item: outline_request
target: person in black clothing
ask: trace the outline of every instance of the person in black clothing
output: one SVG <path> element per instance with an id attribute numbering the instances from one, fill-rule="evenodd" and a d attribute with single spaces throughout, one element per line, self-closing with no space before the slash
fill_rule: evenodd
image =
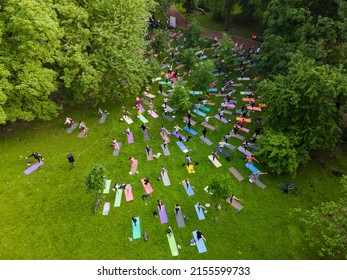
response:
<path id="1" fill-rule="evenodd" d="M 205 139 L 206 137 L 207 130 L 205 126 L 203 130 L 202 129 L 202 133 L 204 137 Z"/>
<path id="2" fill-rule="evenodd" d="M 188 120 L 190 120 L 192 116 L 191 112 L 189 109 L 187 113 Z"/>
<path id="3" fill-rule="evenodd" d="M 260 133 L 260 129 L 258 126 L 255 130 L 255 137 L 257 137 Z"/>
<path id="4" fill-rule="evenodd" d="M 162 90 L 163 88 L 162 84 L 159 84 L 159 88 L 160 94 L 162 94 Z"/>
<path id="5" fill-rule="evenodd" d="M 40 154 L 37 152 L 33 152 L 32 154 L 26 157 L 26 159 L 30 157 L 34 157 L 37 161 L 38 159 L 38 162 L 41 162 L 42 158 L 43 159 L 41 154 Z"/>
<path id="6" fill-rule="evenodd" d="M 135 216 L 133 216 L 132 219 L 132 221 L 136 227 L 136 224 L 137 220 Z"/>
<path id="7" fill-rule="evenodd" d="M 201 231 L 199 230 L 198 229 L 196 233 L 198 242 L 201 238 L 206 241 L 206 240 L 203 235 Z"/>
<path id="8" fill-rule="evenodd" d="M 147 126 L 143 123 L 142 123 L 141 127 L 144 132 L 147 128 Z"/>

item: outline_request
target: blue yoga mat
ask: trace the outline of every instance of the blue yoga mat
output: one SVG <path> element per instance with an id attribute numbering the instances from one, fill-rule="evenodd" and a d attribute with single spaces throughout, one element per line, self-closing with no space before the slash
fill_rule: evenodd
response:
<path id="1" fill-rule="evenodd" d="M 203 220 L 205 219 L 204 212 L 203 208 L 201 208 L 199 209 L 197 205 L 198 204 L 194 205 L 196 212 L 198 216 L 199 220 Z"/>
<path id="2" fill-rule="evenodd" d="M 199 253 L 202 253 L 207 252 L 207 249 L 204 241 L 203 238 L 200 238 L 200 240 L 197 239 L 197 235 L 196 232 L 198 231 L 194 231 L 192 232 L 197 248 Z"/>
<path id="3" fill-rule="evenodd" d="M 211 108 L 209 108 L 203 105 L 201 105 L 200 104 L 199 109 L 203 110 L 207 112 L 210 112 L 211 110 Z"/>
<path id="4" fill-rule="evenodd" d="M 206 114 L 201 112 L 202 111 L 198 111 L 195 109 L 192 111 L 202 117 L 206 117 Z"/>
<path id="5" fill-rule="evenodd" d="M 176 143 L 178 146 L 182 151 L 182 152 L 187 153 L 188 151 L 188 150 L 183 143 L 180 143 L 180 141 L 177 141 Z"/>
<path id="6" fill-rule="evenodd" d="M 195 136 L 196 135 L 199 133 L 191 128 L 189 129 L 188 125 L 187 127 L 186 125 L 183 129 L 191 134 Z"/>
<path id="7" fill-rule="evenodd" d="M 190 187 L 189 185 L 187 189 L 186 184 L 182 184 L 188 196 L 191 196 L 195 194 L 194 191 L 191 186 Z"/>
<path id="8" fill-rule="evenodd" d="M 136 225 L 135 227 L 133 220 L 132 223 L 132 227 L 133 239 L 137 239 L 141 238 L 141 234 L 140 221 L 140 217 L 138 216 L 134 218 L 138 219 L 137 220 Z"/>
<path id="9" fill-rule="evenodd" d="M 254 173 L 263 173 L 255 167 L 254 164 L 248 163 L 247 163 L 244 165 Z"/>
<path id="10" fill-rule="evenodd" d="M 209 88 L 208 87 L 207 92 L 218 92 L 218 89 L 216 88 Z"/>

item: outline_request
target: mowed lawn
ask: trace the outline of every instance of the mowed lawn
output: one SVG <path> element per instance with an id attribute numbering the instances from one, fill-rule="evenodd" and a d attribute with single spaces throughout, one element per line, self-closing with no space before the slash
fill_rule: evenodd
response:
<path id="1" fill-rule="evenodd" d="M 96 106 L 77 104 L 66 109 L 56 118 L 50 121 L 21 122 L 1 128 L 0 147 L 2 162 L 0 169 L 0 229 L 0 259 L 129 259 L 317 259 L 317 255 L 304 241 L 297 217 L 290 214 L 294 207 L 309 209 L 323 201 L 337 200 L 342 193 L 339 179 L 332 175 L 331 170 L 347 170 L 346 151 L 339 147 L 331 151 L 317 154 L 309 165 L 300 169 L 295 179 L 284 176 L 262 175 L 260 180 L 268 186 L 263 190 L 256 186 L 251 187 L 247 179 L 250 172 L 246 167 L 241 153 L 236 150 L 231 151 L 230 162 L 220 155 L 221 167 L 217 169 L 209 162 L 207 157 L 225 134 L 231 130 L 235 120 L 235 115 L 223 115 L 232 120 L 228 125 L 211 118 L 209 123 L 219 128 L 206 136 L 215 144 L 210 147 L 200 140 L 203 118 L 196 116 L 192 118 L 198 122 L 194 129 L 200 133 L 186 144 L 193 162 L 200 162 L 195 168 L 196 174 L 189 174 L 183 165 L 186 155 L 175 145 L 176 139 L 171 135 L 169 146 L 171 156 L 163 156 L 152 161 L 146 161 L 145 146 L 149 144 L 154 153 L 163 153 L 160 147 L 162 140 L 159 134 L 161 124 L 172 131 L 174 124 L 184 127 L 182 119 L 186 112 L 177 113 L 172 123 L 162 117 L 154 119 L 146 114 L 151 140 L 145 141 L 140 127 L 141 123 L 135 116 L 135 96 L 123 105 L 130 110 L 134 123 L 129 126 L 134 134 L 135 144 L 127 144 L 125 131 L 128 125 L 120 120 L 122 116 L 122 104 L 112 101 L 100 106 L 111 113 L 104 124 L 100 124 Z M 93 208 L 98 194 L 87 191 L 85 183 L 88 174 L 95 163 L 101 163 L 107 170 L 105 175 L 114 182 L 133 184 L 134 201 L 126 203 L 123 196 L 121 207 L 113 207 L 115 192 L 102 196 L 102 206 L 107 202 L 111 202 L 111 209 L 108 216 L 102 216 L 102 207 L 94 214 Z M 227 176 L 230 194 L 236 194 L 244 208 L 239 215 L 223 198 L 214 197 L 203 190 L 214 176 Z M 85 122 L 90 129 L 87 138 L 77 139 L 78 128 L 70 136 L 63 125 L 66 116 Z M 35 151 L 43 155 L 45 164 L 38 170 L 27 176 L 22 173 L 27 167 L 25 157 Z M 195 246 L 189 246 L 193 231 L 199 228 L 207 239 L 206 245 L 209 252 L 199 254 Z M 141 216 L 141 233 L 148 232 L 148 242 L 139 239 L 129 242 L 128 238 L 132 236 L 131 216 Z M 167 207 L 169 223 L 161 225 L 158 217 L 153 216 L 157 199 L 161 199 Z M 172 226 L 177 243 L 181 246 L 178 257 L 172 257 L 166 235 L 167 226 Z M 183 228 L 178 228 L 174 214 L 174 205 L 180 203 L 184 215 L 188 217 Z M 141 197 L 146 194 L 139 179 L 148 176 L 155 193 L 144 202 Z M 198 201 L 202 204 L 210 203 L 204 220 L 198 221 L 194 206 Z M 277 188 L 278 183 L 288 183 L 293 180 L 300 189 L 286 194 Z M 169 172 L 171 186 L 164 187 L 162 181 L 157 181 L 162 164 Z M 189 177 L 196 195 L 188 197 L 180 182 Z M 130 155 L 139 160 L 139 174 L 130 176 Z M 113 137 L 123 144 L 118 157 L 114 157 L 110 145 Z M 233 165 L 246 179 L 239 183 L 228 170 Z M 222 101 L 221 97 L 211 97 L 216 104 L 209 115 L 214 116 Z M 162 96 L 158 95 L 154 100 L 155 109 L 161 114 Z M 238 109 L 242 101 L 239 91 L 246 87 L 240 87 L 232 96 L 238 100 Z M 73 154 L 76 160 L 75 168 L 66 160 L 69 153 Z M 228 142 L 238 147 L 242 142 L 231 137 Z M 151 86 L 150 92 L 156 94 L 158 87 L 157 82 Z M 255 164 L 261 171 L 267 172 L 261 164 Z M 252 118 L 262 116 L 260 112 L 251 114 Z M 254 124 L 246 124 L 253 133 Z M 222 211 L 215 210 L 218 204 L 222 205 Z M 191 97 L 193 102 L 197 102 L 197 97 Z M 252 136 L 241 132 L 248 139 Z M 194 83 L 189 81 L 188 86 Z"/>

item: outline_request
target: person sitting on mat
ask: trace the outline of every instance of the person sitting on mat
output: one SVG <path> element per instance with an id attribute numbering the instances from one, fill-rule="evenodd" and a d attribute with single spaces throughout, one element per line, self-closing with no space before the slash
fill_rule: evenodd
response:
<path id="1" fill-rule="evenodd" d="M 149 156 L 151 149 L 148 144 L 147 146 L 146 144 L 146 151 L 148 156 Z"/>
<path id="2" fill-rule="evenodd" d="M 176 216 L 179 212 L 181 208 L 179 204 L 176 204 L 174 208 L 174 209 Z"/>
<path id="3" fill-rule="evenodd" d="M 186 188 L 190 187 L 190 181 L 187 179 L 185 179 L 185 182 Z"/>
<path id="4" fill-rule="evenodd" d="M 144 183 L 146 186 L 149 182 L 149 181 L 148 177 L 145 177 L 144 179 Z"/>
<path id="5" fill-rule="evenodd" d="M 29 157 L 33 157 L 37 160 L 39 161 L 37 162 L 42 162 L 40 161 L 44 159 L 43 158 L 42 155 L 37 152 L 33 152 L 33 153 L 25 158 L 28 159 Z"/>
<path id="6" fill-rule="evenodd" d="M 84 131 L 86 131 L 88 129 L 83 121 L 79 121 L 79 128 L 80 128 Z"/>
<path id="7" fill-rule="evenodd" d="M 202 232 L 199 230 L 198 229 L 196 233 L 198 242 L 201 238 L 206 242 L 206 241 L 205 237 L 204 237 Z"/>
<path id="8" fill-rule="evenodd" d="M 129 135 L 131 132 L 130 128 L 128 127 L 126 130 L 127 135 Z"/>

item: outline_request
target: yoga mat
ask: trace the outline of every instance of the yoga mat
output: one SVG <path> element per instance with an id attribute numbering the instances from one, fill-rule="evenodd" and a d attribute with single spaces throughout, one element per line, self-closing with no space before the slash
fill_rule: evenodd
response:
<path id="1" fill-rule="evenodd" d="M 104 205 L 102 215 L 107 216 L 110 210 L 110 202 L 106 202 Z"/>
<path id="2" fill-rule="evenodd" d="M 183 129 L 188 132 L 194 136 L 198 134 L 199 133 L 191 128 L 189 129 L 188 125 L 187 127 L 186 125 Z"/>
<path id="3" fill-rule="evenodd" d="M 248 143 L 247 146 L 255 150 L 259 150 L 260 149 L 256 146 L 250 143 Z M 245 142 L 242 143 L 245 144 Z"/>
<path id="4" fill-rule="evenodd" d="M 162 132 L 160 132 L 160 134 L 164 141 L 165 139 L 167 142 L 171 142 L 170 141 L 169 137 Z"/>
<path id="5" fill-rule="evenodd" d="M 136 105 L 139 110 L 143 113 L 145 112 L 145 110 L 141 104 L 138 104 Z"/>
<path id="6" fill-rule="evenodd" d="M 216 128 L 214 126 L 207 124 L 209 123 L 203 122 L 202 121 L 201 125 L 211 130 L 212 131 L 214 131 Z"/>
<path id="7" fill-rule="evenodd" d="M 176 69 L 180 69 L 180 68 L 184 67 L 184 64 L 181 64 L 175 67 Z"/>
<path id="8" fill-rule="evenodd" d="M 103 122 L 104 124 L 107 117 L 108 114 L 107 113 L 103 113 L 101 119 L 100 117 L 99 123 L 103 124 Z"/>
<path id="9" fill-rule="evenodd" d="M 250 77 L 242 77 L 244 78 L 238 77 L 237 80 L 250 80 Z"/>
<path id="10" fill-rule="evenodd" d="M 188 172 L 191 173 L 195 173 L 194 167 L 191 163 L 189 166 L 186 166 Z"/>
<path id="11" fill-rule="evenodd" d="M 230 198 L 226 199 L 226 201 L 236 209 L 240 211 L 243 207 L 242 205 L 238 203 L 235 199 L 231 202 L 233 203 L 230 203 Z"/>
<path id="12" fill-rule="evenodd" d="M 145 98 L 141 98 L 141 101 L 148 106 L 149 106 L 149 100 L 148 102 Z M 160 92 L 160 91 L 159 90 L 159 92 Z"/>
<path id="13" fill-rule="evenodd" d="M 124 191 L 126 202 L 133 201 L 134 199 L 131 185 L 129 184 L 127 184 Z"/>
<path id="14" fill-rule="evenodd" d="M 196 232 L 198 231 L 194 231 L 192 232 L 197 248 L 199 253 L 202 253 L 207 252 L 207 249 L 204 241 L 203 238 L 197 239 L 197 235 Z"/>
<path id="15" fill-rule="evenodd" d="M 77 137 L 80 138 L 82 138 L 88 133 L 89 129 L 88 127 L 85 131 L 81 131 L 78 135 Z"/>
<path id="16" fill-rule="evenodd" d="M 215 118 L 223 122 L 224 123 L 228 123 L 228 119 L 227 121 L 226 119 L 222 117 L 221 116 L 221 119 L 219 115 L 215 115 Z"/>
<path id="17" fill-rule="evenodd" d="M 116 192 L 114 207 L 120 207 L 121 203 L 122 196 L 123 192 L 123 189 L 121 189 L 119 188 Z"/>
<path id="18" fill-rule="evenodd" d="M 208 157 L 210 160 L 215 166 L 216 167 L 218 168 L 222 166 L 222 165 L 215 157 L 215 160 L 211 160 L 214 158 L 212 157 L 214 156 L 210 155 Z"/>
<path id="19" fill-rule="evenodd" d="M 162 143 L 161 147 L 165 156 L 169 156 L 170 154 L 170 153 L 167 146 L 166 145 L 166 149 L 165 149 L 163 144 Z"/>
<path id="20" fill-rule="evenodd" d="M 256 100 L 253 98 L 242 98 L 243 101 L 248 102 L 253 102 Z"/>
<path id="21" fill-rule="evenodd" d="M 218 146 L 214 148 L 214 150 L 225 156 L 229 156 L 231 154 L 229 152 L 223 149 Z"/>
<path id="22" fill-rule="evenodd" d="M 74 122 L 70 128 L 68 130 L 67 128 L 67 133 L 70 134 L 78 127 L 78 123 Z"/>
<path id="23" fill-rule="evenodd" d="M 191 196 L 195 194 L 194 190 L 193 190 L 192 186 L 188 186 L 187 188 L 187 186 L 184 180 L 183 179 L 182 184 L 188 196 Z"/>
<path id="24" fill-rule="evenodd" d="M 243 95 L 248 95 L 252 92 L 248 91 L 240 91 L 240 94 Z"/>
<path id="25" fill-rule="evenodd" d="M 153 78 L 152 81 L 153 82 L 159 81 L 163 78 L 159 77 L 156 77 L 158 78 Z M 166 66 L 165 64 L 164 66 Z"/>
<path id="26" fill-rule="evenodd" d="M 170 81 L 174 83 L 175 82 L 177 81 L 177 78 L 171 78 Z"/>
<path id="27" fill-rule="evenodd" d="M 231 150 L 235 149 L 235 146 L 232 145 L 228 143 L 224 143 L 223 145 Z"/>
<path id="28" fill-rule="evenodd" d="M 144 140 L 150 140 L 150 136 L 148 130 L 147 129 L 143 131 L 144 136 Z"/>
<path id="29" fill-rule="evenodd" d="M 146 150 L 146 156 L 148 161 L 149 161 L 153 160 L 153 156 L 152 151 L 151 149 L 148 154 Z"/>
<path id="30" fill-rule="evenodd" d="M 236 117 L 236 120 L 240 122 L 241 121 L 243 120 L 241 119 L 244 119 L 245 122 L 251 123 L 253 121 L 251 119 L 242 118 L 240 117 Z"/>
<path id="31" fill-rule="evenodd" d="M 219 77 L 217 76 L 221 76 L 225 74 L 224 72 L 219 72 L 221 73 L 215 73 L 214 76 Z"/>
<path id="32" fill-rule="evenodd" d="M 267 106 L 266 105 L 265 103 L 259 103 L 259 107 L 263 108 Z"/>
<path id="33" fill-rule="evenodd" d="M 199 208 L 197 204 L 194 205 L 194 206 L 199 220 L 204 220 L 205 218 L 204 212 L 203 208 Z"/>
<path id="34" fill-rule="evenodd" d="M 134 160 L 134 166 L 131 165 L 131 172 L 133 176 L 137 171 L 138 165 L 138 160 Z"/>
<path id="35" fill-rule="evenodd" d="M 254 173 L 263 173 L 255 167 L 254 164 L 248 163 L 247 163 L 244 165 Z"/>
<path id="36" fill-rule="evenodd" d="M 238 87 L 243 86 L 243 83 L 236 83 L 232 84 L 232 86 Z"/>
<path id="37" fill-rule="evenodd" d="M 226 114 L 231 115 L 234 113 L 232 111 L 226 110 L 223 109 L 223 112 Z M 219 111 L 221 111 L 220 107 L 218 110 Z"/>
<path id="38" fill-rule="evenodd" d="M 156 97 L 156 96 L 147 92 L 144 92 L 143 94 L 144 96 L 152 99 Z"/>
<path id="39" fill-rule="evenodd" d="M 172 122 L 173 120 L 173 118 L 171 116 L 167 115 L 165 116 L 164 112 L 163 114 L 162 112 L 162 116 L 166 118 L 168 121 Z"/>
<path id="40" fill-rule="evenodd" d="M 192 95 L 201 95 L 204 93 L 201 91 L 190 91 L 188 92 Z"/>
<path id="41" fill-rule="evenodd" d="M 176 143 L 183 153 L 188 153 L 188 150 L 183 143 L 180 143 L 180 141 L 177 141 Z"/>
<path id="42" fill-rule="evenodd" d="M 153 191 L 153 190 L 150 183 L 147 184 L 147 186 L 144 182 L 145 177 L 144 179 L 143 177 L 143 179 L 141 179 L 142 184 L 147 194 L 151 194 Z"/>
<path id="43" fill-rule="evenodd" d="M 167 112 L 171 113 L 175 110 L 174 109 L 167 105 L 166 104 L 166 108 Z M 164 108 L 164 104 L 162 104 L 163 109 Z"/>
<path id="44" fill-rule="evenodd" d="M 148 123 L 148 120 L 142 115 L 138 115 L 137 117 L 144 123 Z"/>
<path id="45" fill-rule="evenodd" d="M 238 181 L 243 181 L 244 179 L 244 178 L 234 167 L 230 167 L 232 168 L 229 168 L 229 170 L 234 176 Z"/>
<path id="46" fill-rule="evenodd" d="M 153 110 L 148 110 L 148 113 L 154 118 L 158 118 L 159 117 L 155 111 Z"/>
<path id="47" fill-rule="evenodd" d="M 127 139 L 129 144 L 130 144 L 134 143 L 134 139 L 133 134 L 131 131 L 128 135 L 127 133 Z"/>
<path id="48" fill-rule="evenodd" d="M 170 64 L 166 64 L 162 66 L 161 65 L 161 69 L 162 69 L 166 68 L 170 66 Z"/>
<path id="49" fill-rule="evenodd" d="M 261 111 L 263 110 L 259 107 L 257 107 L 247 106 L 247 109 L 251 111 Z"/>
<path id="50" fill-rule="evenodd" d="M 168 238 L 169 245 L 171 252 L 172 256 L 178 256 L 179 254 L 177 246 L 174 235 L 173 234 L 172 232 L 170 236 L 170 234 L 167 234 L 167 240 Z"/>
<path id="51" fill-rule="evenodd" d="M 34 171 L 44 164 L 44 162 L 42 161 L 40 162 L 38 162 L 34 164 L 24 171 L 24 174 L 27 175 L 31 174 Z"/>
<path id="52" fill-rule="evenodd" d="M 185 225 L 185 224 L 182 212 L 180 209 L 176 215 L 176 213 L 175 211 L 176 221 L 179 228 L 186 226 Z"/>
<path id="53" fill-rule="evenodd" d="M 209 139 L 204 137 L 205 136 L 200 136 L 200 139 L 209 146 L 211 146 L 213 144 Z"/>
<path id="54" fill-rule="evenodd" d="M 207 104 L 205 105 L 215 106 L 215 103 L 212 102 L 208 100 L 207 99 L 205 103 Z"/>
<path id="55" fill-rule="evenodd" d="M 246 138 L 244 136 L 237 134 L 232 133 L 234 132 L 230 132 L 229 136 L 240 140 L 244 140 Z"/>
<path id="56" fill-rule="evenodd" d="M 199 60 L 202 60 L 208 58 L 206 57 L 208 56 L 204 55 L 200 57 L 199 56 Z"/>
<path id="57" fill-rule="evenodd" d="M 190 122 L 192 126 L 195 126 L 196 123 L 197 122 L 191 119 Z M 186 123 L 188 123 L 188 119 L 189 120 L 187 116 L 183 118 L 183 121 Z"/>
<path id="58" fill-rule="evenodd" d="M 111 180 L 106 180 L 105 183 L 105 187 L 103 191 L 104 194 L 108 194 L 109 193 L 111 184 Z"/>
<path id="59" fill-rule="evenodd" d="M 168 217 L 166 212 L 166 208 L 165 205 L 162 205 L 161 209 L 162 207 L 161 211 L 158 205 L 158 207 L 157 207 L 160 220 L 161 224 L 169 223 L 168 222 Z"/>
<path id="60" fill-rule="evenodd" d="M 169 78 L 174 76 L 175 72 L 173 71 L 170 73 L 165 74 L 165 77 Z"/>
<path id="61" fill-rule="evenodd" d="M 194 108 L 193 112 L 202 117 L 206 117 L 206 114 L 201 112 L 202 111 L 198 111 L 195 109 Z"/>
<path id="62" fill-rule="evenodd" d="M 164 173 L 164 174 L 161 172 L 162 179 L 164 186 L 169 186 L 171 185 L 169 177 L 167 172 Z"/>
<path id="63" fill-rule="evenodd" d="M 121 150 L 122 143 L 118 142 L 119 149 L 114 149 L 113 156 L 118 156 L 119 154 L 120 148 Z"/>
<path id="64" fill-rule="evenodd" d="M 223 102 L 225 103 L 221 103 L 221 104 L 222 107 L 226 107 L 232 109 L 236 108 L 235 107 L 235 105 L 231 103 Z"/>
<path id="65" fill-rule="evenodd" d="M 263 189 L 267 187 L 258 179 L 256 181 L 252 181 L 261 188 Z M 251 175 L 249 177 L 251 180 Z"/>
<path id="66" fill-rule="evenodd" d="M 245 150 L 245 148 L 240 146 L 239 145 L 238 150 L 247 156 L 251 156 L 253 154 L 247 150 Z"/>
<path id="67" fill-rule="evenodd" d="M 218 89 L 216 88 L 209 88 L 205 91 L 210 92 L 218 92 Z"/>
<path id="68" fill-rule="evenodd" d="M 172 135 L 176 137 L 177 138 L 179 138 L 180 135 L 183 140 L 187 139 L 186 138 L 185 136 L 174 130 L 172 133 Z"/>
<path id="69" fill-rule="evenodd" d="M 135 217 L 137 221 L 135 226 L 134 222 L 132 220 L 132 233 L 133 239 L 137 239 L 141 238 L 141 232 L 140 217 L 138 216 L 136 217 Z"/>
<path id="70" fill-rule="evenodd" d="M 123 116 L 123 118 L 122 116 L 123 120 L 129 124 L 133 123 L 132 119 L 128 116 L 128 117 Z"/>
<path id="71" fill-rule="evenodd" d="M 165 82 L 167 81 L 159 81 L 159 84 L 166 85 L 170 85 L 171 83 L 171 81 Z"/>
<path id="72" fill-rule="evenodd" d="M 240 128 L 240 130 L 244 132 L 249 133 L 250 130 L 244 127 Z"/>
<path id="73" fill-rule="evenodd" d="M 203 105 L 200 105 L 199 108 L 200 109 L 204 111 L 209 112 L 211 111 L 211 108 L 209 108 Z"/>

